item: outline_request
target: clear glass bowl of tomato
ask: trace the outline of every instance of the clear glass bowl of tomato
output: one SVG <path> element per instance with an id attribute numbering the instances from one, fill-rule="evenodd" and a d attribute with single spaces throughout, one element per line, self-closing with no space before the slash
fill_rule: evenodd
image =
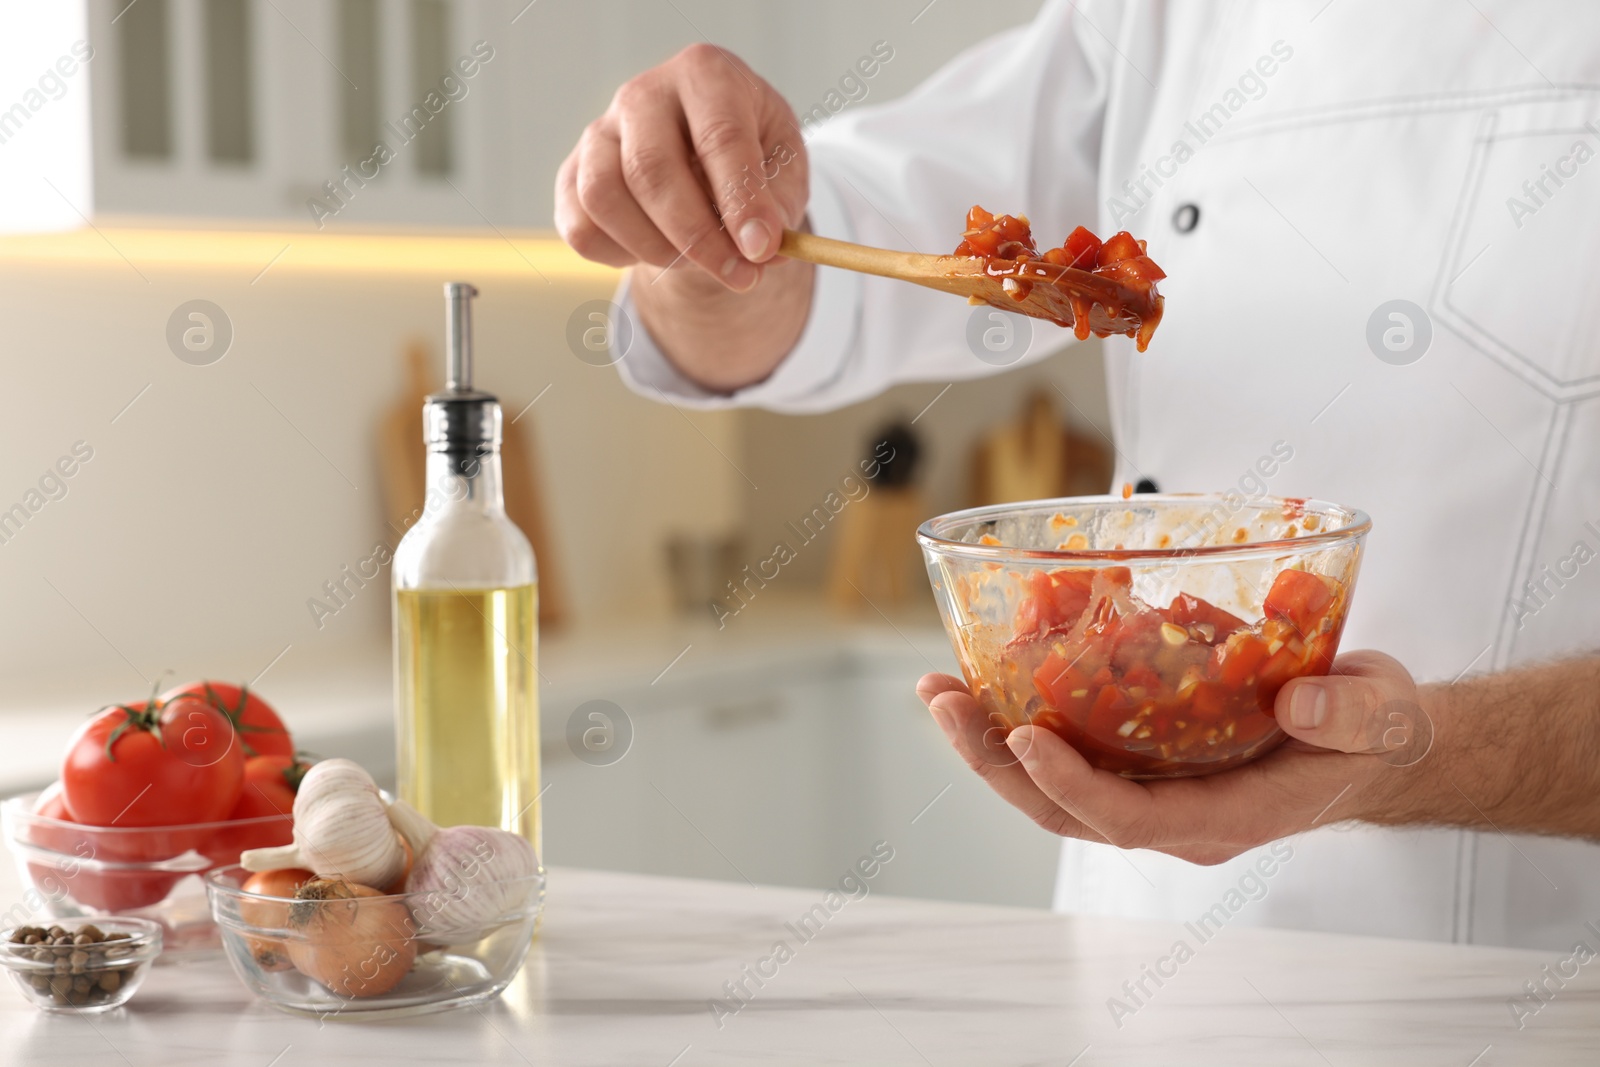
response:
<path id="1" fill-rule="evenodd" d="M 1246 497 L 1238 492 L 1220 495 L 1153 495 L 1071 498 L 972 509 L 931 519 L 917 531 L 937 601 L 968 684 L 990 722 L 983 746 L 1004 755 L 1003 735 L 1023 723 L 1045 726 L 1067 740 L 1093 765 L 1134 779 L 1191 776 L 1229 769 L 1264 755 L 1286 738 L 1274 716 L 1274 698 L 1289 679 L 1329 672 L 1346 618 L 1370 521 L 1358 510 L 1314 500 Z"/>
<path id="2" fill-rule="evenodd" d="M 292 820 L 286 815 L 158 827 L 97 827 L 76 823 L 68 817 L 56 787 L 41 793 L 22 794 L 0 802 L 0 820 L 7 849 L 16 862 L 27 889 L 21 901 L 33 923 L 109 914 L 145 918 L 163 927 L 167 959 L 217 952 L 221 946 L 200 876 L 212 869 L 238 864 L 241 850 L 285 844 L 292 840 Z"/>

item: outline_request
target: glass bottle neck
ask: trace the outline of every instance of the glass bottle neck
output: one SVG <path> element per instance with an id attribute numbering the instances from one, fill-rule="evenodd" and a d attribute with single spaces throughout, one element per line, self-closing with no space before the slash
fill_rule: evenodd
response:
<path id="1" fill-rule="evenodd" d="M 475 456 L 464 457 L 444 452 L 428 452 L 426 464 L 426 482 L 429 510 L 447 503 L 454 508 L 464 508 L 490 513 L 504 513 L 504 502 L 500 452 L 496 450 Z"/>

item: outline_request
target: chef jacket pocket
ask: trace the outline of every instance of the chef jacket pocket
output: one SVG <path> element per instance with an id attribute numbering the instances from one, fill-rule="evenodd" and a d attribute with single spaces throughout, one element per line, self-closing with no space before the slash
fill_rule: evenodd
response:
<path id="1" fill-rule="evenodd" d="M 1437 318 L 1467 341 L 1555 401 L 1571 401 L 1600 394 L 1600 349 L 1593 342 L 1600 322 L 1600 243 L 1593 239 L 1600 230 L 1600 93 L 1590 91 L 1533 102 L 1502 104 L 1485 112 L 1476 130 L 1468 174 L 1456 207 L 1434 302 Z"/>

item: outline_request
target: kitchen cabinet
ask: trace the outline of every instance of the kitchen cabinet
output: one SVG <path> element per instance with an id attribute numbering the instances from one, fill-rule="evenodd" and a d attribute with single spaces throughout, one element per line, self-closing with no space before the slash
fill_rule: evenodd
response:
<path id="1" fill-rule="evenodd" d="M 918 628 L 915 650 L 897 634 L 869 628 L 819 629 L 814 634 L 708 655 L 652 684 L 648 677 L 616 684 L 597 674 L 542 690 L 545 847 L 553 863 L 682 876 L 793 885 L 830 885 L 879 840 L 896 849 L 896 861 L 882 873 L 883 891 L 936 898 L 1046 907 L 1054 882 L 1058 842 L 1000 799 L 964 766 L 932 723 L 914 691 L 915 680 L 928 669 L 953 669 L 943 632 Z M 607 765 L 592 765 L 577 758 L 567 742 L 567 719 L 594 700 L 606 700 L 628 718 L 634 735 L 625 756 Z M 715 647 L 703 637 L 697 648 Z"/>
<path id="2" fill-rule="evenodd" d="M 141 0 L 92 0 L 89 32 L 95 49 L 92 110 L 96 210 L 109 216 L 154 215 L 170 218 L 271 220 L 313 227 L 408 222 L 483 227 L 477 205 L 484 204 L 498 158 L 492 145 L 501 116 L 482 90 L 500 53 L 488 41 L 499 27 L 505 3 L 466 4 L 440 0 Z"/>
<path id="3" fill-rule="evenodd" d="M 841 798 L 835 771 L 828 766 L 845 686 L 807 663 L 776 672 L 731 672 L 682 684 L 662 694 L 634 690 L 616 693 L 614 701 L 633 721 L 633 740 L 627 755 L 612 765 L 594 766 L 575 759 L 563 742 L 546 760 L 546 852 L 586 866 L 622 866 L 659 873 L 783 884 L 807 884 L 825 869 L 838 820 L 833 809 Z M 561 730 L 566 708 L 549 707 L 547 738 Z"/>
<path id="4" fill-rule="evenodd" d="M 788 97 L 799 115 L 823 116 L 906 91 L 962 47 L 979 15 L 988 31 L 1028 19 L 1039 0 L 1024 0 L 998 13 L 976 0 L 894 0 L 865 8 L 851 0 L 756 5 L 734 0 L 143 0 L 89 0 L 95 212 L 107 217 L 148 216 L 197 224 L 227 219 L 312 229 L 411 226 L 548 228 L 555 171 L 586 124 L 603 110 L 618 84 L 690 43 L 707 39 L 734 49 Z M 855 63 L 881 40 L 894 56 L 869 80 L 853 74 Z"/>

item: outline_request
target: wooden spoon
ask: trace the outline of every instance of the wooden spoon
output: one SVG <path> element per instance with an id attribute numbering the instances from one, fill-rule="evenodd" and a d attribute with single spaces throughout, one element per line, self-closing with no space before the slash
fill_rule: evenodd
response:
<path id="1" fill-rule="evenodd" d="M 779 254 L 814 264 L 902 280 L 968 298 L 969 303 L 981 303 L 1043 319 L 1074 330 L 1078 338 L 1121 334 L 1136 337 L 1138 349 L 1143 351 L 1161 318 L 1163 299 L 1153 288 L 1141 290 L 1100 274 L 1041 261 L 943 255 L 937 256 L 880 249 L 785 229 Z M 1011 279 L 1012 291 L 1007 290 L 1007 279 Z"/>

